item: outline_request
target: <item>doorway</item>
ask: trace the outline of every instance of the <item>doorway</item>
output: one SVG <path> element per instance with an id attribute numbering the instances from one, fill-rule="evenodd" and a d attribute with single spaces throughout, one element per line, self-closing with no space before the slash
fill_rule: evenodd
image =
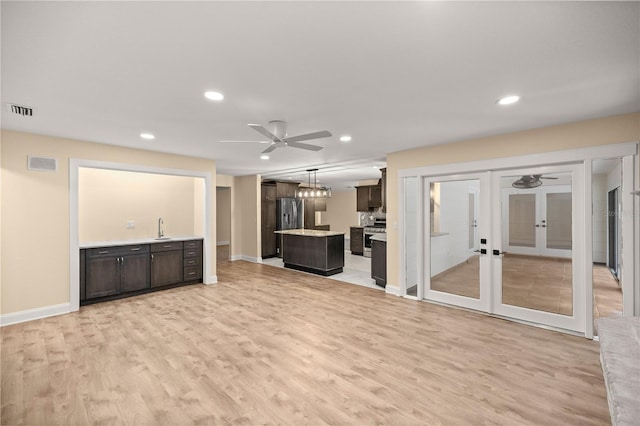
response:
<path id="1" fill-rule="evenodd" d="M 479 310 L 493 315 L 593 337 L 594 294 L 592 265 L 596 258 L 595 238 L 596 216 L 590 214 L 596 202 L 592 191 L 585 191 L 585 185 L 592 186 L 592 165 L 613 155 L 620 159 L 621 236 L 626 238 L 620 249 L 620 286 L 623 291 L 623 315 L 634 315 L 640 305 L 636 278 L 637 266 L 635 259 L 638 236 L 633 233 L 638 224 L 637 203 L 633 197 L 637 144 L 632 143 L 533 155 L 399 170 L 399 260 L 397 293 L 405 297 Z M 518 239 L 512 228 L 522 227 L 529 223 L 528 237 Z M 524 204 L 510 201 L 504 193 L 525 197 Z M 603 206 L 602 229 L 607 230 Z M 602 201 L 606 207 L 607 194 L 605 190 Z M 603 263 L 608 254 L 602 249 Z M 458 277 L 447 281 L 455 273 Z"/>

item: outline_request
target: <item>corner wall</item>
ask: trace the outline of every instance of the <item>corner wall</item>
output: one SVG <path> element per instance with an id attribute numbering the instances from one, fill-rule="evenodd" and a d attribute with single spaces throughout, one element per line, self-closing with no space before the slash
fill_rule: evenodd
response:
<path id="1" fill-rule="evenodd" d="M 6 130 L 2 130 L 1 159 L 1 214 L 3 218 L 0 230 L 2 236 L 0 252 L 3 267 L 0 273 L 2 284 L 0 314 L 6 314 L 70 303 L 69 286 L 70 275 L 69 266 L 69 222 L 70 218 L 69 205 L 69 162 L 70 158 L 140 165 L 160 168 L 189 170 L 211 173 L 212 181 L 210 213 L 212 226 L 215 222 L 216 201 L 215 196 L 215 184 L 216 168 L 215 161 L 154 152 Z M 58 171 L 54 173 L 27 171 L 27 155 L 51 157 L 58 159 Z M 211 275 L 216 276 L 216 255 L 214 249 L 210 255 Z M 208 238 L 212 242 L 216 241 L 214 225 Z"/>

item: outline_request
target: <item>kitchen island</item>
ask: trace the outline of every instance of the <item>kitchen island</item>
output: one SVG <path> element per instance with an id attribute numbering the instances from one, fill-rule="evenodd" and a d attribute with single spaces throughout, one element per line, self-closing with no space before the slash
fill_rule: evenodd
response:
<path id="1" fill-rule="evenodd" d="M 340 232 L 305 229 L 274 231 L 282 235 L 282 256 L 285 267 L 304 271 L 326 276 L 334 275 L 343 271 L 344 263 L 344 233 Z"/>

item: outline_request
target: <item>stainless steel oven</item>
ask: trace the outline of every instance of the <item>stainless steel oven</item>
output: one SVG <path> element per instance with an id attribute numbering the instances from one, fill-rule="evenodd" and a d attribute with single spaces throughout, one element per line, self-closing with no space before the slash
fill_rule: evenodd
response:
<path id="1" fill-rule="evenodd" d="M 363 257 L 371 257 L 371 237 L 376 234 L 386 232 L 386 219 L 382 218 L 377 218 L 372 226 L 368 226 L 363 229 Z"/>

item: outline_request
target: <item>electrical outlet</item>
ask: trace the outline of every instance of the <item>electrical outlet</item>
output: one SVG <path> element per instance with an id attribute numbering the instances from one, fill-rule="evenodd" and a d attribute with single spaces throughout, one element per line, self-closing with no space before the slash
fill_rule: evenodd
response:
<path id="1" fill-rule="evenodd" d="M 126 227 L 127 229 L 131 229 L 135 228 L 135 221 L 131 220 L 127 221 Z"/>

